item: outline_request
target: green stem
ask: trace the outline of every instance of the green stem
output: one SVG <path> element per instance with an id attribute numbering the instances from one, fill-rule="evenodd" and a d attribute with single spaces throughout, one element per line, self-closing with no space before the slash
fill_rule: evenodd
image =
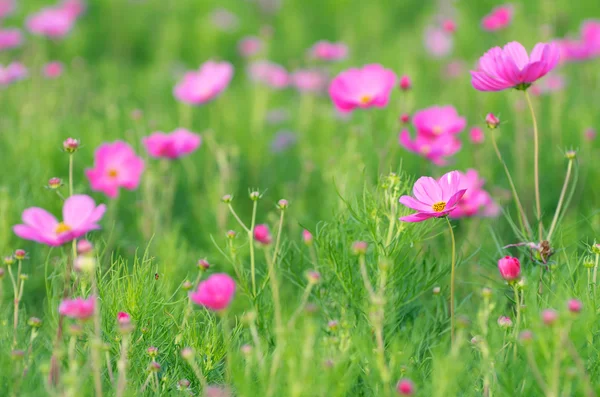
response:
<path id="1" fill-rule="evenodd" d="M 276 264 L 277 262 L 280 244 L 280 242 L 282 231 L 282 227 L 284 219 L 285 209 L 281 209 L 276 240 L 272 262 Z"/>
<path id="2" fill-rule="evenodd" d="M 452 226 L 450 222 L 449 217 L 445 217 L 447 222 L 451 237 L 452 247 L 451 270 L 451 281 L 450 285 L 451 289 L 450 296 L 450 302 L 451 324 L 451 340 L 454 344 L 455 322 L 454 304 L 455 286 L 455 275 L 456 259 L 455 257 L 456 253 L 456 249 L 455 238 Z"/>
<path id="3" fill-rule="evenodd" d="M 550 229 L 548 233 L 547 240 L 550 241 L 553 233 L 558 221 L 560 212 L 563 204 L 572 171 L 573 159 L 569 159 L 568 166 L 565 178 L 559 199 L 557 206 L 551 225 Z"/>
<path id="4" fill-rule="evenodd" d="M 255 299 L 257 295 L 256 288 L 256 281 L 255 262 L 254 239 L 254 231 L 256 219 L 257 203 L 256 199 L 253 203 L 253 209 L 252 213 L 251 226 L 248 231 L 248 235 L 250 247 L 251 271 L 251 278 L 252 286 L 253 296 Z"/>
<path id="5" fill-rule="evenodd" d="M 538 229 L 539 241 L 541 242 L 543 238 L 543 227 L 541 215 L 541 202 L 540 197 L 539 174 L 539 137 L 537 121 L 531 100 L 530 96 L 528 91 L 524 91 L 527 103 L 532 116 L 534 131 L 534 174 L 535 192 L 536 210 L 538 221 Z"/>

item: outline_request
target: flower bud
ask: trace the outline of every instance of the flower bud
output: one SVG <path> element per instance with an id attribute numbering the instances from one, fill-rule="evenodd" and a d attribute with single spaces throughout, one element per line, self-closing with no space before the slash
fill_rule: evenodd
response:
<path id="1" fill-rule="evenodd" d="M 153 358 L 157 357 L 158 353 L 158 349 L 156 347 L 152 346 L 147 348 L 147 354 L 152 358 Z"/>
<path id="2" fill-rule="evenodd" d="M 308 271 L 306 275 L 307 278 L 309 283 L 316 284 L 320 282 L 321 276 L 319 272 L 310 270 L 312 271 Z"/>
<path id="3" fill-rule="evenodd" d="M 27 322 L 30 327 L 35 328 L 40 328 L 42 324 L 42 320 L 36 317 L 30 317 Z"/>
<path id="4" fill-rule="evenodd" d="M 178 381 L 178 387 L 184 390 L 188 389 L 189 388 L 191 383 L 189 380 L 185 379 L 182 379 Z"/>
<path id="5" fill-rule="evenodd" d="M 551 326 L 557 321 L 558 317 L 558 313 L 553 309 L 546 309 L 542 311 L 542 320 L 546 326 Z"/>
<path id="6" fill-rule="evenodd" d="M 260 193 L 257 191 L 254 191 L 250 192 L 249 196 L 252 201 L 258 201 L 260 198 Z"/>
<path id="7" fill-rule="evenodd" d="M 272 237 L 269 228 L 266 224 L 260 224 L 255 226 L 254 231 L 254 239 L 258 242 L 263 245 L 267 245 L 271 244 L 272 241 Z"/>
<path id="8" fill-rule="evenodd" d="M 284 210 L 288 208 L 289 204 L 287 200 L 283 199 L 282 199 L 280 200 L 279 200 L 277 205 L 280 210 Z"/>
<path id="9" fill-rule="evenodd" d="M 506 256 L 498 260 L 498 268 L 502 277 L 508 281 L 513 281 L 519 278 L 521 272 L 520 263 L 518 259 L 514 257 Z"/>
<path id="10" fill-rule="evenodd" d="M 15 249 L 14 257 L 18 260 L 23 260 L 25 259 L 27 254 L 25 250 L 21 249 L 17 249 L 16 251 Z"/>
<path id="11" fill-rule="evenodd" d="M 25 355 L 25 351 L 21 350 L 12 350 L 11 353 L 11 358 L 14 360 L 19 360 L 23 359 Z"/>
<path id="12" fill-rule="evenodd" d="M 228 239 L 233 239 L 235 238 L 237 233 L 235 231 L 231 230 L 228 230 L 226 234 Z"/>
<path id="13" fill-rule="evenodd" d="M 197 264 L 199 269 L 203 271 L 207 270 L 211 267 L 210 266 L 209 262 L 205 259 L 200 259 Z"/>
<path id="14" fill-rule="evenodd" d="M 182 288 L 186 291 L 188 291 L 194 288 L 193 284 L 188 280 L 187 280 L 182 283 Z"/>
<path id="15" fill-rule="evenodd" d="M 62 179 L 57 177 L 53 177 L 48 180 L 48 183 L 47 188 L 54 190 L 55 190 L 59 188 L 63 185 L 63 183 Z"/>
<path id="16" fill-rule="evenodd" d="M 600 253 L 600 244 L 595 243 L 591 246 L 591 250 L 593 254 L 599 255 Z"/>
<path id="17" fill-rule="evenodd" d="M 574 160 L 576 158 L 576 154 L 577 154 L 575 150 L 569 150 L 565 152 L 565 155 L 566 159 L 570 160 Z"/>
<path id="18" fill-rule="evenodd" d="M 456 31 L 456 23 L 454 20 L 450 19 L 447 19 L 442 22 L 442 29 L 448 33 L 455 33 Z"/>
<path id="19" fill-rule="evenodd" d="M 5 265 L 8 266 L 14 264 L 15 260 L 13 256 L 5 256 L 3 260 Z"/>
<path id="20" fill-rule="evenodd" d="M 310 231 L 309 231 L 305 229 L 302 232 L 302 236 L 304 243 L 308 246 L 312 244 L 313 242 L 313 236 Z"/>
<path id="21" fill-rule="evenodd" d="M 4 268 L 0 268 L 0 280 L 2 280 L 4 278 L 5 272 Z"/>
<path id="22" fill-rule="evenodd" d="M 148 371 L 151 372 L 159 372 L 161 368 L 160 364 L 155 361 L 151 361 L 148 367 Z"/>
<path id="23" fill-rule="evenodd" d="M 519 335 L 519 339 L 521 342 L 521 343 L 525 344 L 533 340 L 534 335 L 533 335 L 532 331 L 528 330 L 523 330 Z"/>
<path id="24" fill-rule="evenodd" d="M 492 113 L 488 113 L 485 118 L 485 121 L 489 129 L 496 129 L 499 125 L 500 124 L 500 120 Z"/>
<path id="25" fill-rule="evenodd" d="M 74 264 L 74 269 L 79 272 L 86 273 L 92 273 L 96 266 L 96 258 L 91 256 L 81 256 L 81 255 L 76 257 Z"/>
<path id="26" fill-rule="evenodd" d="M 497 321 L 499 327 L 504 329 L 511 328 L 513 325 L 512 321 L 509 317 L 505 316 L 500 316 Z"/>
<path id="27" fill-rule="evenodd" d="M 487 287 L 483 287 L 481 291 L 481 293 L 482 297 L 486 298 L 490 298 L 492 296 L 492 292 L 491 288 Z"/>
<path id="28" fill-rule="evenodd" d="M 407 91 L 411 89 L 412 87 L 412 82 L 409 76 L 405 75 L 404 75 L 400 77 L 399 88 L 403 91 Z"/>
<path id="29" fill-rule="evenodd" d="M 469 133 L 470 141 L 475 144 L 480 144 L 484 142 L 485 136 L 482 129 L 478 127 L 474 127 L 470 129 Z"/>
<path id="30" fill-rule="evenodd" d="M 411 118 L 410 114 L 406 113 L 402 113 L 400 117 L 400 121 L 404 124 L 406 124 L 410 123 L 411 119 Z"/>
<path id="31" fill-rule="evenodd" d="M 127 325 L 131 323 L 131 319 L 130 315 L 126 312 L 118 312 L 117 317 L 117 321 L 119 325 Z"/>
<path id="32" fill-rule="evenodd" d="M 568 308 L 568 310 L 572 313 L 579 313 L 582 309 L 583 305 L 581 301 L 576 299 L 570 299 L 567 304 Z"/>
<path id="33" fill-rule="evenodd" d="M 252 346 L 248 344 L 245 344 L 240 347 L 240 349 L 241 353 L 246 356 L 250 356 L 253 350 L 253 348 Z"/>
<path id="34" fill-rule="evenodd" d="M 433 295 L 437 295 L 436 296 L 440 294 L 441 292 L 441 287 L 437 286 L 434 286 L 432 290 Z"/>
<path id="35" fill-rule="evenodd" d="M 89 253 L 93 251 L 93 247 L 92 243 L 85 239 L 84 239 L 77 241 L 77 253 L 80 255 L 84 255 Z"/>
<path id="36" fill-rule="evenodd" d="M 353 243 L 352 247 L 352 251 L 354 255 L 365 255 L 367 251 L 368 247 L 368 246 L 367 242 L 361 241 L 357 241 Z"/>
<path id="37" fill-rule="evenodd" d="M 66 152 L 69 153 L 73 153 L 77 151 L 80 146 L 80 144 L 79 140 L 72 138 L 67 138 L 63 143 L 63 147 Z"/>
<path id="38" fill-rule="evenodd" d="M 409 379 L 404 378 L 398 381 L 396 388 L 398 395 L 405 396 L 410 396 L 414 395 L 415 391 L 415 386 L 413 382 Z"/>
<path id="39" fill-rule="evenodd" d="M 194 352 L 192 348 L 188 347 L 181 349 L 181 356 L 186 360 L 190 360 L 194 358 Z"/>
<path id="40" fill-rule="evenodd" d="M 29 275 L 27 274 L 21 274 L 19 277 L 19 278 L 21 281 L 25 281 L 29 279 Z"/>
<path id="41" fill-rule="evenodd" d="M 339 326 L 339 322 L 336 320 L 330 320 L 327 325 L 328 329 L 330 332 L 334 332 L 338 330 Z"/>
<path id="42" fill-rule="evenodd" d="M 231 203 L 233 198 L 231 194 L 227 194 L 223 196 L 222 196 L 221 200 L 222 202 L 227 204 Z"/>

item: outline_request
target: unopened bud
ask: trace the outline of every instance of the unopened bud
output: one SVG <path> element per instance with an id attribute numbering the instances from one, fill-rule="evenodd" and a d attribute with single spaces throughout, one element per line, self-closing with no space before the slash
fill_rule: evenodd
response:
<path id="1" fill-rule="evenodd" d="M 329 331 L 334 332 L 338 330 L 339 326 L 339 322 L 335 320 L 330 320 L 328 323 L 327 328 L 328 326 Z"/>
<path id="2" fill-rule="evenodd" d="M 48 180 L 48 185 L 46 186 L 50 189 L 55 190 L 59 188 L 63 185 L 63 183 L 62 179 L 57 177 L 53 177 Z"/>
<path id="3" fill-rule="evenodd" d="M 15 249 L 14 257 L 18 260 L 23 260 L 25 259 L 27 254 L 25 250 L 21 249 L 17 249 L 16 251 Z"/>
<path id="4" fill-rule="evenodd" d="M 182 287 L 185 291 L 189 291 L 190 290 L 194 287 L 192 283 L 188 280 L 187 280 L 182 283 Z"/>
<path id="5" fill-rule="evenodd" d="M 400 79 L 399 88 L 403 91 L 407 91 L 411 89 L 412 85 L 412 83 L 410 77 L 406 75 L 403 75 Z"/>
<path id="6" fill-rule="evenodd" d="M 194 358 L 194 352 L 192 348 L 188 347 L 181 349 L 181 356 L 186 360 L 190 360 Z"/>
<path id="7" fill-rule="evenodd" d="M 75 260 L 74 265 L 74 269 L 79 272 L 86 273 L 92 273 L 94 270 L 96 266 L 96 258 L 91 256 L 83 256 L 79 255 Z"/>
<path id="8" fill-rule="evenodd" d="M 575 150 L 569 150 L 565 152 L 565 157 L 569 160 L 574 160 L 576 158 L 576 154 L 577 154 Z"/>
<path id="9" fill-rule="evenodd" d="M 158 349 L 156 347 L 152 346 L 147 348 L 147 354 L 152 358 L 153 358 L 157 357 L 158 353 Z"/>
<path id="10" fill-rule="evenodd" d="M 311 245 L 313 242 L 313 236 L 310 231 L 309 231 L 305 229 L 302 232 L 302 236 L 303 240 L 306 245 Z"/>
<path id="11" fill-rule="evenodd" d="M 68 153 L 73 153 L 79 149 L 80 145 L 80 144 L 79 140 L 72 138 L 68 138 L 63 142 L 63 146 L 64 150 Z"/>
<path id="12" fill-rule="evenodd" d="M 149 364 L 148 371 L 151 372 L 159 372 L 161 368 L 160 364 L 155 361 L 153 361 Z"/>
<path id="13" fill-rule="evenodd" d="M 92 243 L 85 239 L 84 239 L 77 241 L 77 253 L 80 255 L 84 255 L 89 253 L 93 250 L 93 246 Z"/>
<path id="14" fill-rule="evenodd" d="M 504 329 L 511 328 L 513 325 L 512 321 L 509 317 L 505 316 L 500 316 L 497 321 L 499 327 Z"/>
<path id="15" fill-rule="evenodd" d="M 233 198 L 231 194 L 227 194 L 223 196 L 222 196 L 221 200 L 222 202 L 227 204 L 231 203 Z"/>
<path id="16" fill-rule="evenodd" d="M 197 264 L 199 269 L 203 271 L 207 270 L 211 267 L 210 266 L 209 262 L 205 259 L 200 259 Z"/>
<path id="17" fill-rule="evenodd" d="M 361 241 L 357 241 L 353 243 L 352 247 L 352 251 L 354 255 L 365 255 L 367 251 L 368 247 L 368 246 L 367 242 Z"/>
<path id="18" fill-rule="evenodd" d="M 316 284 L 320 282 L 321 276 L 319 272 L 310 270 L 312 271 L 310 271 L 307 272 L 306 276 L 309 282 L 309 283 Z"/>
<path id="19" fill-rule="evenodd" d="M 40 328 L 42 324 L 42 320 L 36 317 L 32 317 L 28 319 L 28 325 L 33 328 Z"/>
<path id="20" fill-rule="evenodd" d="M 492 290 L 488 287 L 483 287 L 481 292 L 482 296 L 482 297 L 486 298 L 490 298 L 492 295 Z"/>
<path id="21" fill-rule="evenodd" d="M 178 385 L 180 388 L 185 390 L 189 388 L 190 384 L 191 384 L 189 380 L 185 379 L 182 379 L 178 381 Z"/>
<path id="22" fill-rule="evenodd" d="M 528 343 L 532 341 L 534 336 L 531 330 L 523 330 L 519 335 L 519 340 L 524 344 Z"/>
<path id="23" fill-rule="evenodd" d="M 252 201 L 258 201 L 260 198 L 260 193 L 257 191 L 254 191 L 250 192 L 249 196 Z"/>
<path id="24" fill-rule="evenodd" d="M 542 321 L 543 321 L 545 325 L 552 326 L 557 321 L 558 317 L 558 313 L 553 309 L 544 309 L 542 313 Z"/>
<path id="25" fill-rule="evenodd" d="M 226 234 L 229 239 L 234 239 L 236 236 L 236 232 L 232 230 L 229 230 Z"/>
<path id="26" fill-rule="evenodd" d="M 567 307 L 568 305 L 568 310 L 572 313 L 579 313 L 582 309 L 583 305 L 581 301 L 576 299 L 570 299 L 568 302 Z"/>
<path id="27" fill-rule="evenodd" d="M 496 129 L 500 124 L 500 120 L 492 113 L 488 113 L 485 118 L 485 121 L 489 129 Z"/>
<path id="28" fill-rule="evenodd" d="M 400 116 L 400 120 L 403 124 L 407 124 L 410 123 L 411 119 L 411 118 L 410 114 L 406 113 L 404 113 Z"/>
<path id="29" fill-rule="evenodd" d="M 277 205 L 280 210 L 284 210 L 288 208 L 289 204 L 287 200 L 283 199 L 282 199 L 280 200 L 279 200 Z"/>
<path id="30" fill-rule="evenodd" d="M 9 266 L 13 264 L 14 264 L 15 260 L 13 256 L 7 256 L 5 257 L 4 257 L 3 261 L 5 265 Z"/>

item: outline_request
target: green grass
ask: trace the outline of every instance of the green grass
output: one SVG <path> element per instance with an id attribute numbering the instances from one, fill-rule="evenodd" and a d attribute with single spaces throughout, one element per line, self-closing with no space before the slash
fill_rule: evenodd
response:
<path id="1" fill-rule="evenodd" d="M 179 352 L 190 346 L 209 384 L 227 385 L 239 396 L 392 396 L 398 378 L 411 378 L 419 396 L 592 396 L 600 390 L 600 364 L 597 286 L 589 281 L 586 261 L 599 229 L 598 143 L 584 140 L 583 130 L 600 125 L 598 60 L 561 67 L 568 84 L 562 91 L 533 99 L 541 134 L 541 181 L 543 222 L 549 228 L 566 172 L 565 149 L 577 148 L 576 179 L 567 211 L 551 241 L 555 253 L 539 285 L 541 266 L 527 248 L 502 248 L 521 241 L 514 229 L 517 219 L 506 176 L 492 149 L 489 131 L 482 146 L 471 145 L 463 131 L 464 147 L 448 167 L 438 168 L 402 149 L 397 142 L 399 114 L 434 105 L 452 104 L 471 126 L 482 126 L 486 112 L 500 114 L 499 142 L 531 221 L 534 213 L 532 123 L 521 92 L 481 93 L 472 88 L 467 70 L 489 47 L 517 39 L 530 49 L 535 43 L 577 31 L 581 20 L 600 13 L 599 3 L 534 0 L 518 5 L 513 25 L 497 34 L 481 32 L 478 21 L 498 2 L 476 1 L 458 3 L 454 58 L 465 61 L 465 72 L 455 80 L 442 77 L 447 61 L 431 60 L 424 51 L 422 33 L 439 8 L 433 1 L 287 0 L 276 15 L 261 15 L 250 1 L 146 0 L 90 0 L 89 9 L 66 40 L 54 42 L 30 35 L 22 49 L 0 53 L 0 64 L 19 59 L 30 68 L 30 78 L 0 90 L 0 252 L 7 256 L 18 247 L 29 252 L 22 269 L 27 275 L 14 346 L 12 285 L 7 274 L 0 282 L 0 395 L 30 396 L 61 395 L 72 388 L 77 396 L 94 396 L 91 350 L 101 351 L 103 395 L 114 396 L 122 338 L 115 320 L 119 310 L 131 313 L 135 327 L 129 339 L 126 395 L 190 395 L 177 387 L 179 380 L 188 378 L 193 395 L 202 395 L 200 382 Z M 16 238 L 12 230 L 26 207 L 39 206 L 58 214 L 63 200 L 45 186 L 50 177 L 68 178 L 68 155 L 61 150 L 62 141 L 71 135 L 84 143 L 75 156 L 74 190 L 109 205 L 101 230 L 89 235 L 96 248 L 103 346 L 93 343 L 91 322 L 76 340 L 74 360 L 68 359 L 69 332 L 55 345 L 65 273 L 71 247 L 51 248 Z M 350 58 L 331 67 L 332 74 L 349 67 L 378 62 L 413 79 L 414 89 L 404 97 L 395 90 L 388 108 L 357 112 L 347 122 L 336 119 L 329 96 L 302 97 L 291 89 L 276 91 L 250 83 L 235 44 L 244 35 L 257 34 L 264 24 L 273 27 L 267 57 L 291 69 L 308 66 L 304 51 L 319 39 L 342 40 L 350 46 Z M 497 219 L 472 218 L 454 221 L 458 256 L 456 307 L 459 328 L 451 346 L 449 305 L 450 239 L 445 219 L 416 224 L 399 223 L 396 218 L 409 212 L 396 202 L 419 176 L 476 168 L 505 212 Z M 103 142 L 124 139 L 143 154 L 140 138 L 154 131 L 170 131 L 182 126 L 202 134 L 204 144 L 193 155 L 168 164 L 149 159 L 140 189 L 122 192 L 116 201 L 91 191 L 83 170 L 92 165 L 94 149 Z M 176 102 L 171 93 L 180 73 L 211 59 L 230 60 L 237 69 L 232 84 L 216 101 L 194 109 Z M 234 302 L 224 316 L 194 306 L 185 327 L 181 327 L 189 303 L 182 283 L 198 279 L 197 259 L 209 260 L 212 272 L 227 272 L 239 283 Z M 250 242 L 220 197 L 233 194 L 232 206 L 246 224 L 251 221 L 254 189 L 263 194 L 257 205 L 257 223 L 267 223 L 275 235 L 283 218 L 276 273 L 269 275 L 267 262 L 274 250 L 255 246 L 258 295 L 251 294 Z M 508 254 L 522 259 L 525 303 L 519 330 L 499 328 L 497 318 L 503 314 L 515 320 L 514 294 L 497 273 L 496 259 Z M 240 28 L 234 33 L 219 32 L 209 21 L 214 8 L 224 7 L 240 17 Z M 371 282 L 377 286 L 378 299 L 370 299 L 360 272 L 361 255 L 351 252 L 355 241 L 368 242 L 364 263 Z M 277 131 L 286 129 L 297 133 L 298 144 L 281 154 L 269 149 Z M 27 0 L 3 25 L 15 26 L 46 3 Z M 38 71 L 49 60 L 63 61 L 66 73 L 57 80 L 45 80 Z M 271 276 L 280 284 L 283 328 L 276 329 Z M 148 380 L 149 346 L 158 347 L 158 387 Z M 47 383 L 52 353 L 58 355 L 61 379 L 55 388 Z M 266 113 L 274 109 L 287 109 L 291 118 L 276 126 L 265 121 Z M 556 326 L 544 326 L 539 313 L 549 307 L 560 313 Z M 75 295 L 90 295 L 90 277 L 76 276 Z M 309 269 L 318 271 L 322 277 L 303 301 Z M 44 323 L 32 343 L 27 318 L 40 317 Z M 566 311 L 569 298 L 580 298 L 584 308 L 578 316 Z M 533 331 L 533 341 L 519 344 L 515 335 L 526 329 Z M 315 244 L 306 247 L 301 238 L 303 228 L 312 231 Z M 276 203 L 283 197 L 291 204 L 282 217 Z M 554 36 L 544 36 L 541 25 L 553 26 Z M 137 108 L 144 112 L 140 120 L 130 117 Z M 25 358 L 14 357 L 14 350 L 25 351 Z M 229 240 L 227 230 L 235 230 L 237 237 Z M 379 328 L 384 346 L 377 345 Z M 76 362 L 76 376 L 68 376 Z"/>

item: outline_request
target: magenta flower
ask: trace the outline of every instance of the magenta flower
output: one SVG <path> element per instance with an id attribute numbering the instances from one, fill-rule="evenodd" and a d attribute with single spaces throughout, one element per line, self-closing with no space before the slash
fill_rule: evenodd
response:
<path id="1" fill-rule="evenodd" d="M 436 27 L 430 27 L 425 30 L 424 42 L 425 48 L 428 53 L 435 58 L 443 58 L 449 55 L 453 51 L 454 41 L 452 35 L 443 29 Z"/>
<path id="2" fill-rule="evenodd" d="M 8 16 L 13 13 L 16 7 L 16 0 L 0 0 L 0 19 Z"/>
<path id="3" fill-rule="evenodd" d="M 334 78 L 329 87 L 329 93 L 334 104 L 337 110 L 343 113 L 351 112 L 357 108 L 383 107 L 387 106 L 392 91 L 396 83 L 397 78 L 394 72 L 378 64 L 369 64 L 360 69 L 354 68 L 343 71 Z"/>
<path id="4" fill-rule="evenodd" d="M 131 317 L 129 313 L 125 312 L 118 312 L 117 317 L 117 323 L 122 325 L 131 323 Z"/>
<path id="5" fill-rule="evenodd" d="M 89 319 L 94 313 L 95 309 L 95 298 L 92 296 L 86 299 L 80 298 L 72 299 L 68 299 L 62 300 L 59 306 L 58 310 L 60 315 L 76 319 L 83 320 Z"/>
<path id="6" fill-rule="evenodd" d="M 64 0 L 60 3 L 59 7 L 63 10 L 69 14 L 74 18 L 79 17 L 85 10 L 86 6 L 84 0 Z"/>
<path id="7" fill-rule="evenodd" d="M 414 198 L 406 195 L 400 198 L 399 202 L 407 207 L 418 211 L 418 213 L 399 218 L 402 222 L 420 222 L 432 218 L 442 217 L 447 215 L 454 210 L 459 201 L 465 193 L 466 189 L 460 189 L 460 173 L 457 171 L 452 171 L 442 176 L 439 180 L 429 177 L 421 177 L 415 183 L 413 189 Z"/>
<path id="8" fill-rule="evenodd" d="M 452 106 L 448 105 L 446 106 L 433 106 L 416 112 L 413 117 L 413 124 L 415 128 L 420 134 L 428 136 L 437 136 L 449 134 L 456 134 L 462 131 L 466 125 L 466 119 L 459 116 L 457 110 Z"/>
<path id="9" fill-rule="evenodd" d="M 506 27 L 511 23 L 513 16 L 514 10 L 512 5 L 506 4 L 494 8 L 488 15 L 484 16 L 481 22 L 481 25 L 484 30 L 491 31 L 495 31 L 500 30 Z"/>
<path id="10" fill-rule="evenodd" d="M 561 54 L 561 61 L 579 61 L 594 58 L 600 56 L 600 20 L 589 20 L 583 22 L 580 31 L 580 38 L 556 40 L 556 44 L 559 46 Z"/>
<path id="11" fill-rule="evenodd" d="M 256 55 L 262 50 L 263 46 L 263 42 L 259 37 L 253 36 L 248 36 L 240 40 L 238 44 L 238 50 L 240 54 L 244 57 L 251 57 Z"/>
<path id="12" fill-rule="evenodd" d="M 64 201 L 63 210 L 63 220 L 60 222 L 51 214 L 42 208 L 34 207 L 26 209 L 22 215 L 23 224 L 14 225 L 13 229 L 16 235 L 24 239 L 34 241 L 51 246 L 59 246 L 71 241 L 84 235 L 90 231 L 100 229 L 98 223 L 105 213 L 106 208 L 104 204 L 96 206 L 94 201 L 91 197 L 84 195 L 73 195 Z"/>
<path id="13" fill-rule="evenodd" d="M 0 29 L 0 51 L 9 49 L 16 48 L 22 45 L 23 41 L 23 37 L 22 33 L 20 29 Z"/>
<path id="14" fill-rule="evenodd" d="M 62 63 L 57 61 L 47 63 L 48 64 L 44 65 L 43 72 L 44 76 L 50 79 L 54 79 L 60 77 L 63 71 L 63 65 Z"/>
<path id="15" fill-rule="evenodd" d="M 26 26 L 31 33 L 36 35 L 40 35 L 55 39 L 64 37 L 70 32 L 75 22 L 76 18 L 68 8 L 53 7 L 51 8 L 44 8 L 37 13 L 29 17 L 26 22 Z"/>
<path id="16" fill-rule="evenodd" d="M 222 273 L 218 273 L 210 276 L 204 281 L 200 282 L 196 291 L 189 294 L 190 299 L 196 304 L 204 306 L 209 309 L 215 311 L 221 311 L 227 308 L 230 304 L 234 295 L 236 287 L 236 283 L 229 275 Z"/>
<path id="17" fill-rule="evenodd" d="M 514 257 L 506 256 L 498 260 L 498 268 L 501 275 L 505 280 L 509 281 L 513 281 L 519 278 L 521 273 L 520 261 Z"/>
<path id="18" fill-rule="evenodd" d="M 209 61 L 202 64 L 198 71 L 187 72 L 179 83 L 175 87 L 173 92 L 176 99 L 182 102 L 193 105 L 198 105 L 203 104 L 214 99 L 222 93 L 228 86 L 232 78 L 234 71 L 233 66 L 227 62 L 217 62 Z"/>
<path id="19" fill-rule="evenodd" d="M 498 215 L 500 209 L 497 204 L 493 201 L 489 193 L 482 188 L 486 180 L 479 177 L 477 171 L 470 169 L 465 173 L 459 172 L 460 178 L 459 189 L 464 189 L 465 193 L 457 204 L 455 209 L 448 215 L 452 218 L 457 218 L 477 216 L 488 216 L 492 217 Z"/>
<path id="20" fill-rule="evenodd" d="M 462 143 L 454 135 L 448 134 L 442 135 L 438 137 L 432 137 L 417 133 L 416 137 L 412 140 L 408 130 L 402 130 L 399 136 L 399 144 L 409 151 L 417 154 L 429 160 L 434 164 L 439 166 L 443 166 L 447 164 L 447 158 L 452 156 L 458 152 L 462 147 Z"/>
<path id="21" fill-rule="evenodd" d="M 313 236 L 311 232 L 306 229 L 305 228 L 302 232 L 302 236 L 303 240 L 306 245 L 311 245 L 313 242 Z"/>
<path id="22" fill-rule="evenodd" d="M 278 89 L 282 89 L 286 87 L 290 84 L 290 76 L 284 67 L 275 63 L 261 60 L 253 62 L 248 66 L 248 73 L 252 81 L 264 84 L 272 88 Z"/>
<path id="23" fill-rule="evenodd" d="M 472 79 L 471 81 L 474 88 L 481 91 L 499 91 L 510 88 L 525 89 L 556 67 L 559 60 L 560 54 L 558 46 L 553 43 L 548 44 L 542 43 L 537 43 L 529 56 L 522 45 L 517 42 L 510 42 L 502 48 L 494 47 L 484 54 L 479 61 L 478 70 L 471 72 Z"/>
<path id="24" fill-rule="evenodd" d="M 254 231 L 254 239 L 258 242 L 263 245 L 267 245 L 271 244 L 272 240 L 272 236 L 269 229 L 268 225 L 264 224 L 260 224 L 255 226 Z"/>
<path id="25" fill-rule="evenodd" d="M 316 69 L 302 69 L 294 72 L 291 76 L 292 85 L 300 92 L 305 93 L 317 93 L 324 92 L 328 84 L 328 78 L 326 74 L 320 70 Z"/>
<path id="26" fill-rule="evenodd" d="M 161 132 L 155 132 L 149 136 L 142 139 L 142 142 L 150 156 L 157 158 L 162 158 L 175 159 L 194 152 L 201 145 L 201 136 L 183 128 L 180 128 L 168 134 Z"/>
<path id="27" fill-rule="evenodd" d="M 412 81 L 409 76 L 405 75 L 404 75 L 400 78 L 399 87 L 402 91 L 407 91 L 411 89 L 412 87 Z"/>
<path id="28" fill-rule="evenodd" d="M 469 133 L 469 137 L 472 143 L 476 144 L 480 144 L 484 142 L 485 138 L 485 136 L 482 129 L 478 127 L 474 127 L 470 129 Z"/>
<path id="29" fill-rule="evenodd" d="M 415 391 L 415 386 L 413 382 L 409 379 L 404 378 L 398 381 L 396 388 L 398 395 L 405 396 L 410 396 L 414 395 Z"/>
<path id="30" fill-rule="evenodd" d="M 96 150 L 94 160 L 94 167 L 90 168 L 85 171 L 87 177 L 90 182 L 92 190 L 102 192 L 111 198 L 117 197 L 121 187 L 130 190 L 134 190 L 138 187 L 144 168 L 144 161 L 139 157 L 135 153 L 131 146 L 122 141 L 116 141 L 112 143 L 104 143 Z"/>
<path id="31" fill-rule="evenodd" d="M 310 56 L 315 59 L 326 61 L 337 61 L 345 59 L 348 55 L 348 48 L 345 44 L 341 43 L 336 43 L 325 41 L 320 41 L 315 43 L 309 51 Z"/>

